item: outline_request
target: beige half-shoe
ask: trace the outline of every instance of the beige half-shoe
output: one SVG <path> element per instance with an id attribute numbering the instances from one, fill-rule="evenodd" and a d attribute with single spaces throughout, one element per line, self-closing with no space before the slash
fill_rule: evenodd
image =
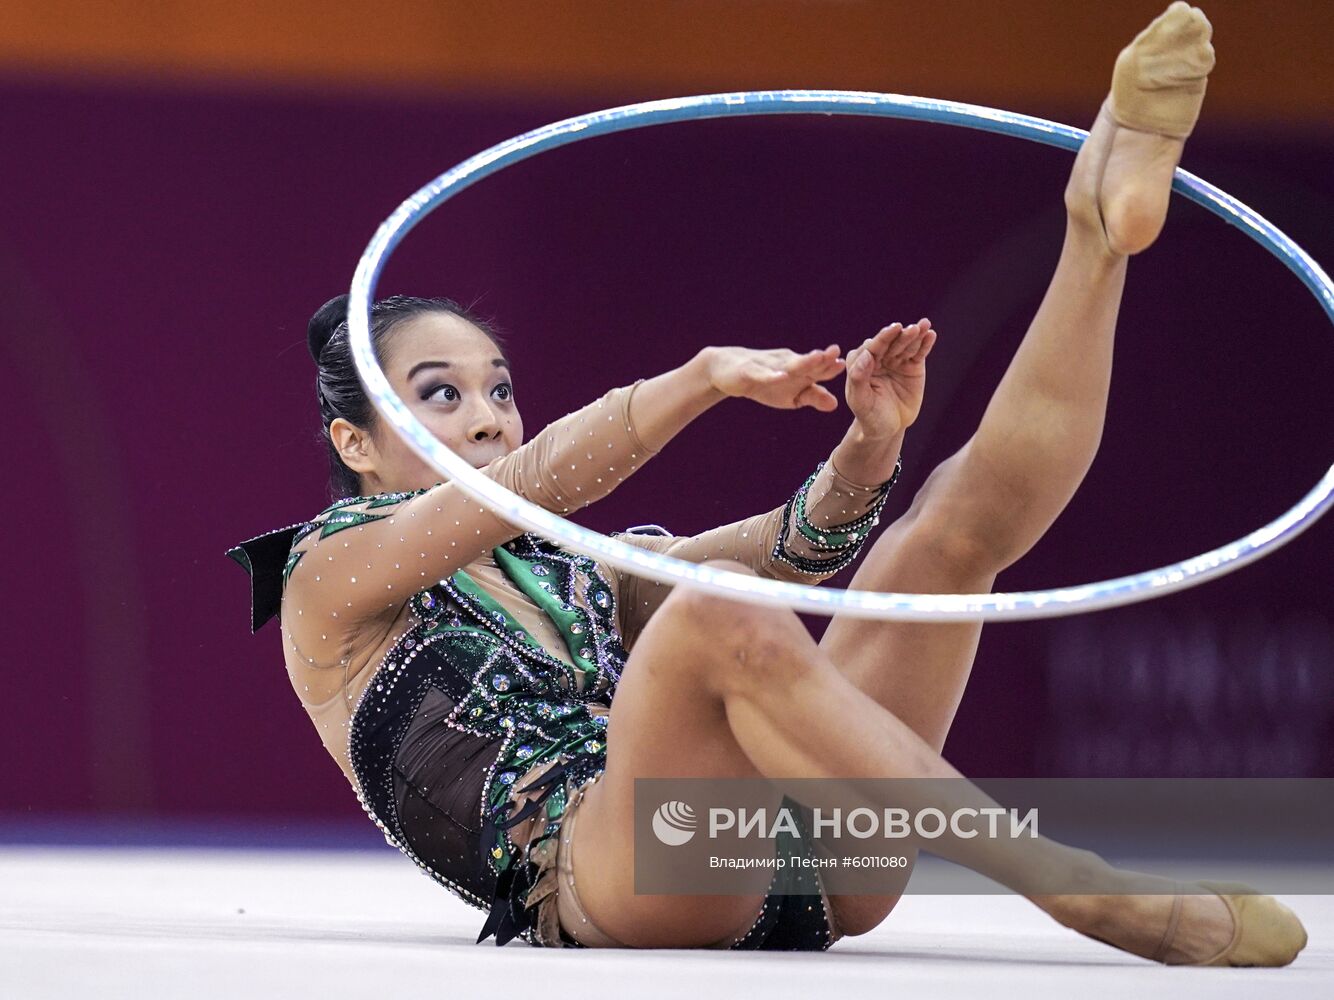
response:
<path id="1" fill-rule="evenodd" d="M 1203 886 L 1221 897 L 1228 907 L 1234 922 L 1234 932 L 1231 942 L 1213 958 L 1187 964 L 1199 966 L 1257 966 L 1276 967 L 1290 964 L 1307 943 L 1308 937 L 1304 927 L 1293 911 L 1270 896 L 1259 893 L 1247 884 L 1230 882 L 1197 881 L 1197 885 Z"/>
<path id="2" fill-rule="evenodd" d="M 1185 893 L 1174 894 L 1171 913 L 1159 945 L 1151 954 L 1144 954 L 1070 924 L 1066 924 L 1085 936 L 1122 951 L 1166 965 L 1207 966 L 1283 966 L 1291 963 L 1307 943 L 1307 934 L 1301 922 L 1291 910 L 1270 896 L 1261 894 L 1249 885 L 1231 882 L 1198 881 L 1189 884 L 1202 887 L 1222 898 L 1232 918 L 1233 932 L 1230 942 L 1212 957 L 1192 962 L 1169 961 L 1182 914 Z"/>
<path id="3" fill-rule="evenodd" d="M 1115 66 L 1109 105 L 1113 119 L 1124 127 L 1184 140 L 1191 133 L 1200 114 L 1209 75 L 1215 64 L 1215 53 L 1211 43 L 1212 27 L 1202 11 L 1180 0 L 1175 1 L 1119 53 Z"/>

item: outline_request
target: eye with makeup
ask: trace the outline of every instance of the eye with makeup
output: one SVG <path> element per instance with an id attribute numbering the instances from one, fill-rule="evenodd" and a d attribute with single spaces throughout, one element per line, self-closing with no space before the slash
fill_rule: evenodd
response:
<path id="1" fill-rule="evenodd" d="M 452 385 L 447 383 L 438 383 L 433 385 L 424 392 L 421 397 L 424 401 L 453 402 L 459 398 L 458 390 Z M 501 401 L 506 402 L 512 400 L 513 388 L 509 382 L 501 382 L 494 387 L 492 392 L 503 391 L 499 397 Z M 448 392 L 437 399 L 435 395 L 442 390 L 448 390 Z"/>

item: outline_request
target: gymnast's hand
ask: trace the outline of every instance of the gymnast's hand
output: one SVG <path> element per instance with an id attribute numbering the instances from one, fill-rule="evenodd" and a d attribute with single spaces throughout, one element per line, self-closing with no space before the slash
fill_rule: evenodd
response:
<path id="1" fill-rule="evenodd" d="M 845 399 L 867 437 L 882 439 L 892 437 L 912 424 L 918 416 L 924 393 L 926 369 L 925 362 L 937 336 L 928 319 L 905 327 L 898 323 L 887 326 L 848 354 Z"/>
<path id="2" fill-rule="evenodd" d="M 836 397 L 818 383 L 832 378 L 845 368 L 837 343 L 823 349 L 800 354 L 785 348 L 763 350 L 738 347 L 709 347 L 703 352 L 708 360 L 708 377 L 712 387 L 727 396 L 740 396 L 778 409 L 792 409 L 809 406 L 828 413 L 838 408 Z"/>

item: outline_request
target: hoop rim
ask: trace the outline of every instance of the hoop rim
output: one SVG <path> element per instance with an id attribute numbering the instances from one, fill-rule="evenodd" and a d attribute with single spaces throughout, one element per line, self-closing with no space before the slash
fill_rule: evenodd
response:
<path id="1" fill-rule="evenodd" d="M 453 196 L 487 176 L 541 152 L 595 136 L 654 125 L 716 117 L 773 114 L 816 114 L 895 118 L 970 127 L 1077 151 L 1089 133 L 1057 122 L 978 105 L 874 92 L 827 90 L 780 90 L 709 94 L 630 104 L 561 120 L 504 141 L 461 162 L 411 195 L 380 225 L 358 261 L 350 289 L 348 327 L 353 360 L 375 408 L 413 450 L 466 493 L 504 517 L 586 556 L 597 557 L 624 571 L 667 583 L 685 583 L 718 595 L 810 613 L 892 620 L 940 621 L 1037 619 L 1087 612 L 1147 600 L 1198 585 L 1231 572 L 1278 549 L 1314 524 L 1334 503 L 1334 464 L 1290 510 L 1249 534 L 1197 556 L 1143 572 L 1082 585 L 1027 592 L 974 594 L 919 594 L 835 589 L 747 575 L 713 568 L 645 550 L 581 526 L 516 495 L 466 462 L 428 432 L 391 388 L 373 353 L 370 335 L 370 311 L 376 285 L 391 254 L 416 224 Z M 1216 187 L 1178 167 L 1171 188 L 1244 232 L 1295 271 L 1334 322 L 1334 283 L 1305 251 L 1259 214 Z"/>

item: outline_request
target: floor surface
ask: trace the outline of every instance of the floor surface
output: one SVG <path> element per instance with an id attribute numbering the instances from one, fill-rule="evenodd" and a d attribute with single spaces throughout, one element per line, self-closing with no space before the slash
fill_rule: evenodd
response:
<path id="1" fill-rule="evenodd" d="M 1303 918 L 1311 941 L 1293 965 L 1282 969 L 1166 968 L 1106 947 L 1059 926 L 1024 899 L 1011 895 L 908 895 L 884 925 L 869 935 L 841 940 L 826 954 L 537 949 L 517 940 L 502 948 L 474 943 L 484 915 L 460 902 L 395 851 L 68 847 L 0 846 L 0 994 L 7 998 L 318 997 L 397 995 L 466 998 L 495 996 L 501 981 L 534 997 L 559 996 L 558 976 L 576 974 L 567 995 L 622 997 L 714 997 L 931 998 L 1130 997 L 1334 997 L 1334 896 L 1279 896 Z"/>

